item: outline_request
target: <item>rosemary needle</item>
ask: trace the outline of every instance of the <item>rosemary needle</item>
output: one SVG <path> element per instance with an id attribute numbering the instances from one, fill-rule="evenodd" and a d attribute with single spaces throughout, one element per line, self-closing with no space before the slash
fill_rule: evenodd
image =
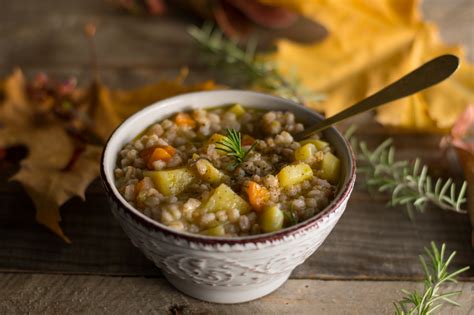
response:
<path id="1" fill-rule="evenodd" d="M 254 40 L 250 40 L 245 49 L 240 48 L 238 43 L 227 38 L 218 30 L 214 28 L 212 24 L 206 24 L 201 28 L 193 26 L 188 29 L 188 32 L 207 54 L 210 58 L 210 64 L 222 69 L 232 70 L 234 74 L 240 75 L 248 84 L 281 97 L 303 104 L 309 101 L 319 101 L 323 99 L 321 94 L 311 92 L 305 89 L 300 83 L 293 70 L 289 75 L 283 75 L 278 69 L 275 63 L 257 57 L 255 53 L 257 42 Z"/>
<path id="2" fill-rule="evenodd" d="M 250 151 L 254 149 L 255 143 L 247 150 L 243 150 L 241 139 L 241 133 L 231 128 L 226 130 L 227 134 L 223 140 L 215 143 L 220 145 L 215 148 L 218 150 L 225 152 L 227 156 L 231 157 L 234 162 L 230 166 L 231 169 L 234 169 L 244 162 Z"/>

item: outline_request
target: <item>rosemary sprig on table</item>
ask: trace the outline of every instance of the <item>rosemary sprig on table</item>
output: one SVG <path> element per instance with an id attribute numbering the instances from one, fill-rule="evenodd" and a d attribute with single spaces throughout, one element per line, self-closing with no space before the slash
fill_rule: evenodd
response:
<path id="1" fill-rule="evenodd" d="M 416 314 L 419 315 L 429 314 L 441 307 L 444 302 L 458 306 L 460 305 L 451 299 L 451 298 L 461 293 L 461 291 L 441 292 L 441 286 L 448 282 L 457 282 L 456 277 L 463 272 L 469 269 L 469 267 L 462 268 L 450 273 L 447 269 L 457 252 L 452 252 L 446 259 L 445 254 L 445 246 L 444 242 L 439 250 L 433 241 L 431 243 L 431 250 L 425 247 L 425 251 L 431 262 L 427 264 L 425 258 L 420 255 L 420 261 L 423 267 L 425 275 L 424 286 L 424 290 L 420 293 L 416 291 L 410 292 L 403 290 L 402 291 L 406 296 L 401 300 L 395 303 L 395 314 L 400 315 Z"/>
<path id="2" fill-rule="evenodd" d="M 234 169 L 244 162 L 249 152 L 253 150 L 256 144 L 255 142 L 248 150 L 244 150 L 242 145 L 241 138 L 241 133 L 231 128 L 226 130 L 227 134 L 226 137 L 221 141 L 215 143 L 221 146 L 216 146 L 216 150 L 219 150 L 225 152 L 227 156 L 232 157 L 233 161 L 229 168 Z"/>
<path id="3" fill-rule="evenodd" d="M 238 43 L 227 38 L 210 24 L 207 24 L 200 28 L 193 26 L 189 28 L 188 32 L 210 57 L 211 64 L 217 67 L 232 70 L 246 81 L 247 84 L 252 85 L 274 94 L 294 101 L 302 104 L 308 101 L 317 101 L 322 99 L 321 94 L 312 93 L 303 88 L 295 75 L 285 76 L 279 72 L 275 64 L 267 60 L 258 59 L 255 54 L 257 43 L 255 40 L 249 40 L 245 50 L 239 47 Z"/>
<path id="4" fill-rule="evenodd" d="M 433 204 L 442 209 L 452 211 L 459 213 L 466 213 L 468 212 L 460 207 L 466 202 L 466 196 L 467 184 L 465 181 L 457 193 L 456 186 L 452 179 L 443 180 L 439 178 L 434 180 L 428 175 L 428 167 L 422 164 L 420 160 L 416 159 L 414 163 L 404 160 L 395 160 L 395 149 L 392 143 L 392 139 L 387 139 L 374 150 L 370 150 L 365 142 L 359 141 L 353 136 L 354 129 L 350 129 L 346 132 L 346 136 L 351 139 L 352 146 L 356 153 L 356 157 L 358 161 L 358 172 L 364 176 L 369 190 L 381 192 L 387 192 L 391 194 L 390 206 L 406 205 L 409 216 L 413 218 L 413 208 L 423 212 L 428 203 Z"/>

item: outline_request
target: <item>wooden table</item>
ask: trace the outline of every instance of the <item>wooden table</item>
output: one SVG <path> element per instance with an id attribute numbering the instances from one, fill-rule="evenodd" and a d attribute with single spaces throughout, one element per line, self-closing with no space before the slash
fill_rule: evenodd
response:
<path id="1" fill-rule="evenodd" d="M 393 313 L 392 302 L 400 297 L 399 289 L 421 288 L 422 271 L 418 262 L 418 256 L 431 240 L 447 243 L 448 249 L 459 252 L 452 267 L 471 265 L 471 270 L 461 276 L 462 282 L 454 287 L 464 290 L 459 298 L 462 308 L 445 308 L 443 313 L 465 314 L 474 312 L 474 252 L 470 245 L 470 225 L 466 216 L 430 209 L 425 214 L 417 214 L 415 222 L 410 221 L 402 208 L 386 208 L 386 197 L 370 197 L 359 182 L 345 213 L 333 232 L 317 252 L 293 272 L 290 280 L 273 294 L 253 302 L 229 306 L 210 304 L 190 298 L 173 289 L 155 266 L 133 247 L 112 216 L 98 180 L 87 189 L 86 203 L 74 198 L 62 208 L 63 228 L 74 244 L 68 245 L 35 223 L 33 205 L 19 184 L 7 180 L 18 167 L 1 168 L 0 191 L 0 314 L 23 313 L 169 313 L 173 314 L 206 313 L 245 314 L 252 313 L 365 314 Z M 83 24 L 90 21 L 98 23 L 97 44 L 103 82 L 116 87 L 129 87 L 177 75 L 180 67 L 186 65 L 191 68 L 190 83 L 209 77 L 213 74 L 193 57 L 198 52 L 184 31 L 192 19 L 185 17 L 170 16 L 149 19 L 126 15 L 113 9 L 109 2 L 92 0 L 82 1 L 25 0 L 21 1 L 3 1 L 0 13 L 0 73 L 3 77 L 18 65 L 29 75 L 43 71 L 60 78 L 76 76 L 85 84 L 89 75 L 89 55 L 82 31 Z M 420 157 L 432 167 L 434 175 L 449 175 L 461 180 L 462 174 L 458 165 L 446 162 L 438 148 L 439 136 L 395 134 L 369 121 L 367 117 L 358 119 L 367 123 L 359 135 L 373 146 L 390 136 L 394 137 L 401 158 Z M 461 41 L 469 47 L 472 59 L 474 48 L 473 20 L 474 4 L 471 0 L 444 1 L 432 0 L 423 5 L 425 14 L 439 23 L 447 42 Z"/>

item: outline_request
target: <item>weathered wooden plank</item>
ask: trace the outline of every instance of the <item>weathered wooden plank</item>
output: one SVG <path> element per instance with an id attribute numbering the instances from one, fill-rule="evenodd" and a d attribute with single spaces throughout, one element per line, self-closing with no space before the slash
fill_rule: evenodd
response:
<path id="1" fill-rule="evenodd" d="M 449 249 L 459 251 L 454 263 L 455 267 L 469 265 L 474 261 L 474 252 L 469 246 L 470 229 L 467 216 L 447 213 L 434 209 L 424 214 L 419 214 L 415 223 L 411 222 L 401 208 L 389 209 L 385 207 L 387 200 L 383 198 L 370 199 L 365 193 L 357 191 L 351 200 L 347 210 L 331 235 L 319 250 L 293 273 L 294 278 L 342 279 L 356 278 L 361 279 L 406 279 L 419 278 L 422 273 L 418 263 L 418 255 L 431 240 L 438 242 L 446 241 Z M 34 213 L 32 204 L 25 194 L 1 194 L 0 227 L 0 269 L 5 270 L 26 270 L 56 272 L 137 275 L 156 275 L 160 272 L 134 248 L 120 228 L 110 212 L 104 195 L 98 192 L 88 196 L 86 203 L 76 199 L 72 200 L 63 207 L 63 228 L 73 241 L 73 245 L 66 245 L 58 238 L 34 222 Z M 474 278 L 474 269 L 464 275 L 468 278 Z"/>
<path id="2" fill-rule="evenodd" d="M 70 3 L 51 1 L 8 2 L 8 10 L 1 11 L 2 23 L 0 27 L 0 71 L 3 76 L 16 64 L 23 65 L 29 73 L 43 69 L 66 76 L 77 75 L 81 78 L 87 78 L 89 58 L 82 32 L 83 24 L 91 20 L 98 21 L 97 47 L 103 70 L 104 82 L 114 86 L 130 87 L 153 81 L 161 75 L 168 77 L 174 76 L 179 66 L 188 64 L 196 68 L 191 73 L 191 81 L 211 77 L 194 62 L 194 49 L 189 38 L 184 36 L 187 21 L 170 18 L 147 19 L 119 14 L 100 1 Z M 385 209 L 385 199 L 370 200 L 360 189 L 354 196 L 347 212 L 323 247 L 305 264 L 295 271 L 294 277 L 347 278 L 399 279 L 419 276 L 421 271 L 417 268 L 416 256 L 430 240 L 447 241 L 450 248 L 459 250 L 457 261 L 460 265 L 472 264 L 474 254 L 468 246 L 468 224 L 465 217 L 435 211 L 418 217 L 417 225 L 413 226 L 398 209 Z M 54 236 L 35 224 L 32 204 L 17 184 L 7 184 L 3 177 L 0 182 L 0 235 L 0 267 L 7 269 L 38 270 L 65 272 L 157 275 L 157 270 L 132 247 L 110 214 L 99 186 L 95 183 L 88 191 L 88 201 L 84 204 L 75 199 L 64 207 L 64 228 L 75 242 L 72 246 L 66 246 Z M 427 15 L 441 21 L 444 34 L 464 42 L 473 50 L 472 31 L 469 15 L 474 6 L 472 1 L 437 1 L 423 4 Z M 432 165 L 439 165 L 441 174 L 460 174 L 448 163 L 440 163 L 440 153 L 436 148 L 438 137 L 405 135 L 396 135 L 395 139 L 401 158 L 418 156 Z M 360 130 L 373 145 L 394 132 L 380 128 L 367 128 Z"/>
<path id="3" fill-rule="evenodd" d="M 186 33 L 187 23 L 168 17 L 157 19 L 144 19 L 132 16 L 125 16 L 118 18 L 103 17 L 99 19 L 99 27 L 96 38 L 97 54 L 102 67 L 122 67 L 177 68 L 190 64 L 195 64 L 197 58 L 191 58 L 199 50 L 192 44 L 192 40 Z M 26 67 L 32 65 L 53 65 L 61 67 L 68 67 L 73 65 L 88 66 L 90 62 L 89 52 L 86 40 L 83 34 L 83 26 L 92 19 L 86 16 L 62 15 L 49 15 L 42 18 L 35 19 L 37 24 L 33 28 L 31 23 L 18 24 L 17 20 L 5 21 L 0 27 L 0 47 L 9 47 L 0 51 L 0 57 L 3 67 L 10 65 L 20 65 Z"/>
<path id="4" fill-rule="evenodd" d="M 33 0 L 12 1 L 4 0 L 0 0 L 0 5 L 4 9 L 0 11 L 0 17 L 2 21 L 10 19 L 16 20 L 20 23 L 31 19 L 55 14 L 80 16 L 85 15 L 108 15 L 117 14 L 118 11 L 114 9 L 113 1 L 101 1 L 91 0 L 71 1 L 45 0 L 40 2 Z"/>
<path id="5" fill-rule="evenodd" d="M 0 27 L 0 57 L 2 68 L 7 68 L 13 65 L 20 65 L 24 67 L 53 65 L 58 67 L 87 66 L 90 62 L 87 46 L 82 30 L 85 23 L 95 20 L 99 26 L 96 39 L 97 53 L 102 67 L 118 67 L 175 68 L 185 65 L 196 65 L 199 53 L 190 37 L 186 35 L 186 29 L 192 20 L 186 15 L 150 18 L 120 14 L 110 5 L 96 4 L 101 1 L 80 2 L 70 6 L 65 4 L 55 5 L 62 1 L 50 1 L 43 7 L 43 2 L 29 1 L 23 4 L 9 4 L 9 10 L 3 10 L 5 16 Z M 457 0 L 459 1 L 448 1 L 427 2 L 423 7 L 427 17 L 440 23 L 444 37 L 450 42 L 459 42 L 467 45 L 472 59 L 474 47 L 472 25 L 471 21 L 474 8 L 473 1 Z"/>
<path id="6" fill-rule="evenodd" d="M 389 314 L 394 312 L 393 302 L 401 298 L 399 290 L 403 288 L 410 290 L 421 290 L 421 284 L 410 282 L 338 281 L 290 280 L 275 292 L 258 300 L 240 304 L 230 305 L 215 304 L 199 301 L 184 295 L 174 289 L 163 279 L 135 277 L 122 278 L 118 277 L 9 274 L 0 274 L 0 314 L 25 313 L 43 313 L 66 314 L 77 313 L 100 314 L 231 314 Z M 462 294 L 456 299 L 462 307 L 447 306 L 441 309 L 441 314 L 467 314 L 474 311 L 472 295 L 474 283 L 468 282 L 449 286 L 454 290 L 462 290 Z"/>

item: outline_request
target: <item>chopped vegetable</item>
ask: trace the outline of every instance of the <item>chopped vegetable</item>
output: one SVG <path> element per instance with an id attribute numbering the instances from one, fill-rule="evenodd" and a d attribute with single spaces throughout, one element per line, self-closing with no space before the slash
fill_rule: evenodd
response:
<path id="1" fill-rule="evenodd" d="M 288 165 L 281 169 L 277 176 L 281 187 L 286 188 L 295 185 L 304 181 L 312 177 L 313 176 L 313 172 L 311 168 L 308 164 L 302 162 L 295 165 Z"/>
<path id="2" fill-rule="evenodd" d="M 224 225 L 219 225 L 202 231 L 201 230 L 201 234 L 207 235 L 210 236 L 224 236 L 225 234 L 225 230 Z"/>
<path id="3" fill-rule="evenodd" d="M 166 146 L 162 148 L 172 156 L 175 154 L 176 150 L 176 149 L 169 145 Z"/>
<path id="4" fill-rule="evenodd" d="M 162 147 L 158 147 L 156 146 L 148 148 L 145 149 L 140 152 L 139 155 L 144 161 L 147 161 L 147 167 L 152 170 L 154 169 L 153 164 L 155 161 L 160 160 L 166 161 L 170 160 L 175 153 L 176 151 L 173 147 L 168 145 L 169 146 Z"/>
<path id="5" fill-rule="evenodd" d="M 219 170 L 213 166 L 211 162 L 205 159 L 199 159 L 196 163 L 196 168 L 197 172 L 202 179 L 213 184 L 221 182 L 223 178 L 224 174 Z"/>
<path id="6" fill-rule="evenodd" d="M 192 128 L 193 128 L 196 126 L 196 122 L 189 114 L 185 113 L 178 113 L 175 117 L 175 123 L 179 126 L 186 126 Z"/>
<path id="7" fill-rule="evenodd" d="M 321 166 L 322 171 L 321 178 L 328 180 L 331 184 L 336 184 L 338 181 L 340 173 L 340 160 L 336 156 L 329 152 L 327 152 L 324 156 Z"/>
<path id="8" fill-rule="evenodd" d="M 150 171 L 144 171 L 143 175 L 151 178 L 157 190 L 165 196 L 176 195 L 180 193 L 186 189 L 189 184 L 193 181 L 194 177 L 191 171 L 185 168 L 181 168 L 172 170 Z"/>
<path id="9" fill-rule="evenodd" d="M 220 150 L 223 149 L 225 149 L 225 146 L 217 142 L 221 142 L 225 140 L 226 136 L 216 133 L 209 138 L 208 143 L 211 144 L 215 144 L 215 146 L 217 153 L 221 155 L 225 155 L 225 152 Z M 218 149 L 219 147 L 220 149 Z"/>
<path id="10" fill-rule="evenodd" d="M 156 146 L 154 147 L 146 148 L 139 152 L 138 154 L 144 161 L 148 161 L 153 152 L 157 147 Z"/>
<path id="11" fill-rule="evenodd" d="M 224 140 L 225 138 L 225 136 L 221 134 L 217 133 L 215 133 L 208 139 L 209 143 L 216 143 Z"/>
<path id="12" fill-rule="evenodd" d="M 244 134 L 242 138 L 242 145 L 245 146 L 251 145 L 254 144 L 255 140 L 254 138 L 249 135 L 245 134 Z"/>
<path id="13" fill-rule="evenodd" d="M 155 148 L 153 152 L 149 158 L 147 164 L 148 169 L 154 169 L 153 163 L 158 160 L 167 161 L 171 159 L 173 157 L 172 156 L 168 151 L 163 148 L 162 148 L 158 147 L 160 148 Z"/>
<path id="14" fill-rule="evenodd" d="M 300 144 L 303 145 L 310 143 L 312 143 L 319 151 L 323 150 L 327 147 L 329 147 L 329 143 L 318 139 L 308 139 L 300 141 Z"/>
<path id="15" fill-rule="evenodd" d="M 169 146 L 162 147 L 158 147 L 156 146 L 148 148 L 145 149 L 140 152 L 139 155 L 144 161 L 147 161 L 147 166 L 149 169 L 153 169 L 153 165 L 151 164 L 157 160 L 162 160 L 166 161 L 170 159 L 175 153 L 176 151 L 173 147 L 168 145 Z M 160 150 L 153 159 L 151 158 L 155 151 L 155 150 L 159 148 L 163 149 L 167 153 L 164 153 Z M 159 157 L 165 157 L 163 158 L 157 158 Z"/>
<path id="16" fill-rule="evenodd" d="M 331 145 L 319 136 L 298 143 L 289 133 L 305 128 L 290 111 L 264 111 L 234 103 L 227 107 L 193 110 L 180 113 L 176 112 L 169 118 L 153 123 L 139 138 L 124 145 L 118 154 L 117 166 L 114 170 L 117 187 L 126 200 L 144 214 L 178 231 L 218 237 L 231 237 L 273 232 L 297 224 L 319 212 L 334 196 L 337 180 L 342 167 Z"/>
<path id="17" fill-rule="evenodd" d="M 143 189 L 144 185 L 144 181 L 143 179 L 141 180 L 135 184 L 135 196 L 137 196 L 139 192 Z"/>
<path id="18" fill-rule="evenodd" d="M 246 112 L 243 106 L 239 104 L 235 104 L 228 110 L 233 113 L 238 117 L 242 115 Z"/>
<path id="19" fill-rule="evenodd" d="M 260 214 L 259 221 L 261 229 L 265 232 L 273 232 L 282 229 L 284 221 L 284 214 L 278 205 L 274 205 L 269 207 L 268 207 Z"/>
<path id="20" fill-rule="evenodd" d="M 270 194 L 268 190 L 264 187 L 253 181 L 250 181 L 250 182 L 247 188 L 247 193 L 249 200 L 250 204 L 255 211 L 261 211 L 267 202 L 270 198 Z"/>
<path id="21" fill-rule="evenodd" d="M 315 155 L 317 151 L 317 150 L 316 146 L 312 143 L 308 143 L 298 148 L 295 152 L 295 160 L 299 161 L 306 162 L 310 161 Z"/>
<path id="22" fill-rule="evenodd" d="M 216 212 L 220 210 L 236 209 L 239 210 L 240 214 L 244 214 L 248 213 L 251 209 L 250 205 L 246 201 L 233 191 L 230 187 L 225 184 L 220 184 L 214 191 L 207 201 L 203 202 L 203 204 L 200 209 L 203 213 L 208 212 Z"/>

